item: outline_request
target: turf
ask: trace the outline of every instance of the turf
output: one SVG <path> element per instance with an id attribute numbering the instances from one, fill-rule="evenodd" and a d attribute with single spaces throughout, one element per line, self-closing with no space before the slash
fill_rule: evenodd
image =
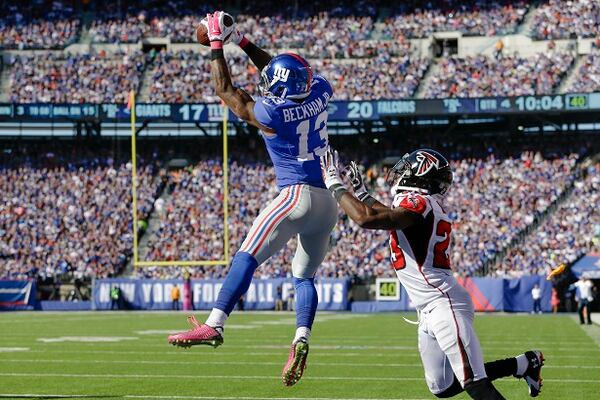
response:
<path id="1" fill-rule="evenodd" d="M 398 314 L 367 315 L 343 313 L 331 314 L 321 313 L 316 322 L 305 377 L 293 388 L 283 388 L 280 377 L 281 369 L 286 360 L 295 323 L 293 313 L 236 313 L 229 320 L 224 345 L 217 349 L 197 347 L 186 350 L 167 346 L 165 331 L 186 329 L 185 313 L 99 312 L 92 313 L 0 313 L 0 395 L 13 398 L 17 394 L 32 398 L 51 398 L 57 395 L 74 395 L 87 398 L 224 399 L 435 399 L 426 388 L 416 346 L 416 328 L 403 321 Z M 600 379 L 600 348 L 593 338 L 598 336 L 599 327 L 581 327 L 569 316 L 481 315 L 476 318 L 476 328 L 482 343 L 486 360 L 510 356 L 532 348 L 542 348 L 547 358 L 543 373 L 545 383 L 540 399 L 597 399 Z M 528 399 L 525 382 L 513 378 L 497 381 L 497 386 L 507 399 Z M 117 342 L 95 342 L 65 341 L 64 336 L 79 340 L 83 337 L 109 337 Z"/>

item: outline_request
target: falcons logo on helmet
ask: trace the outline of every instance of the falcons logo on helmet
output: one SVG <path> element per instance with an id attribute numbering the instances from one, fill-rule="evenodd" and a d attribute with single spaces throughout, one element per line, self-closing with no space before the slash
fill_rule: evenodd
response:
<path id="1" fill-rule="evenodd" d="M 422 176 L 426 174 L 434 167 L 439 168 L 440 161 L 436 157 L 429 153 L 424 151 L 417 152 L 416 158 L 419 163 L 415 176 Z"/>

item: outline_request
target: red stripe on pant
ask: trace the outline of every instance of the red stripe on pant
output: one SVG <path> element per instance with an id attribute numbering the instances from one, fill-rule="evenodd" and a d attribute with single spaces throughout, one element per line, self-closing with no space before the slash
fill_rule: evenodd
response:
<path id="1" fill-rule="evenodd" d="M 473 372 L 468 359 L 468 354 L 467 354 L 463 343 L 460 337 L 460 332 L 458 324 L 451 300 L 447 293 L 445 294 L 449 301 L 453 317 L 455 324 L 457 335 L 457 340 L 462 361 L 463 365 L 463 371 L 464 377 L 463 386 L 473 380 L 474 376 Z"/>
<path id="2" fill-rule="evenodd" d="M 252 256 L 256 256 L 255 255 L 262 244 L 271 233 L 273 229 L 277 226 L 279 222 L 291 212 L 295 207 L 299 201 L 300 198 L 298 186 L 294 188 L 295 194 L 292 196 L 296 196 L 291 205 L 282 213 L 275 219 L 267 229 L 265 233 L 260 241 L 253 251 L 250 252 Z"/>
<path id="3" fill-rule="evenodd" d="M 255 237 L 262 229 L 264 225 L 273 214 L 277 212 L 280 207 L 289 199 L 291 192 L 291 187 L 287 187 L 287 192 L 283 199 L 264 217 L 252 234 L 252 235 L 247 242 L 247 245 L 239 249 L 239 251 L 247 252 L 248 249 L 252 247 Z"/>

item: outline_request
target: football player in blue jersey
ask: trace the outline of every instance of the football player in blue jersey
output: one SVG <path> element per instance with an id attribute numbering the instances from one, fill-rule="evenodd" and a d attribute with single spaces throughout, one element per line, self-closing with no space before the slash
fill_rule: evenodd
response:
<path id="1" fill-rule="evenodd" d="M 297 236 L 298 243 L 292 266 L 295 288 L 297 327 L 288 359 L 282 373 L 283 384 L 293 386 L 302 376 L 309 348 L 308 344 L 318 302 L 314 276 L 328 249 L 330 233 L 337 221 L 337 204 L 323 182 L 319 158 L 328 148 L 327 123 L 327 105 L 333 93 L 331 85 L 322 77 L 314 74 L 308 62 L 297 54 L 285 53 L 273 57 L 253 44 L 233 27 L 224 27 L 222 11 L 207 15 L 207 27 L 211 48 L 211 75 L 218 96 L 239 118 L 260 129 L 275 170 L 280 194 L 259 214 L 234 258 L 215 305 L 205 323 L 201 324 L 192 316 L 188 318 L 194 329 L 168 337 L 170 343 L 184 347 L 201 344 L 217 346 L 223 343 L 223 327 L 238 300 L 248 289 L 256 269 L 273 254 L 283 248 L 292 237 Z M 227 40 L 239 45 L 261 72 L 260 97 L 253 99 L 249 94 L 233 85 L 223 53 L 223 43 Z"/>

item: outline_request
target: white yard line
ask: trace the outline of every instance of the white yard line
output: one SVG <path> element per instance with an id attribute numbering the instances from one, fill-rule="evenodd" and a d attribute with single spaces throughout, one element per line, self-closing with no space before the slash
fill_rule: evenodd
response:
<path id="1" fill-rule="evenodd" d="M 145 351 L 123 350 L 72 350 L 57 348 L 52 349 L 39 349 L 29 350 L 28 353 L 34 353 L 89 354 L 134 354 L 147 355 L 152 354 L 166 356 L 220 357 L 229 357 L 266 356 L 277 355 L 286 357 L 288 355 L 284 352 L 231 352 L 219 350 L 215 352 L 200 352 L 195 350 L 167 348 L 165 351 Z M 358 352 L 343 352 L 319 351 L 311 354 L 311 358 L 322 357 L 334 357 L 338 358 L 343 357 L 369 357 L 401 359 L 406 358 L 419 358 L 419 354 L 415 347 L 414 352 L 400 352 L 395 354 L 370 352 L 367 354 Z M 552 354 L 551 359 L 589 359 L 598 360 L 598 355 L 580 355 L 566 354 L 562 355 L 556 354 Z M 505 354 L 505 352 L 499 352 L 487 351 L 485 354 L 489 357 L 490 354 Z"/>
<path id="2" fill-rule="evenodd" d="M 281 366 L 282 362 L 240 361 L 208 361 L 204 360 L 188 361 L 157 361 L 137 360 L 133 361 L 129 360 L 79 360 L 57 359 L 4 359 L 0 358 L 0 362 L 13 363 L 45 363 L 68 364 L 128 364 L 165 365 L 187 365 L 191 366 L 212 365 L 246 365 L 244 366 L 258 365 Z M 357 367 L 421 367 L 422 363 L 371 363 L 318 362 L 314 362 L 310 361 L 310 366 L 334 366 Z M 600 369 L 600 365 L 545 365 L 544 369 Z"/>
<path id="3" fill-rule="evenodd" d="M 188 375 L 172 374 L 168 375 L 162 374 L 79 374 L 57 373 L 0 373 L 0 376 L 15 377 L 53 377 L 76 378 L 125 379 L 197 379 L 206 379 L 210 380 L 219 379 L 248 380 L 280 380 L 280 376 L 262 375 Z M 328 381 L 417 381 L 422 382 L 424 377 L 375 377 L 353 376 L 344 377 L 342 376 L 329 376 L 313 377 L 303 377 L 303 380 Z M 579 383 L 589 383 L 598 384 L 598 379 L 544 379 L 545 382 Z"/>
<path id="4" fill-rule="evenodd" d="M 311 349 L 316 350 L 348 350 L 357 351 L 388 350 L 417 350 L 417 343 L 409 345 L 366 345 L 361 343 L 351 344 L 311 344 Z M 262 342 L 258 340 L 248 340 L 249 344 L 226 344 L 226 349 L 282 349 L 289 350 L 290 343 Z M 132 341 L 116 341 L 109 344 L 114 348 L 121 346 L 126 347 L 130 349 L 138 347 L 146 349 L 149 348 L 169 348 L 165 338 L 164 343 L 157 343 L 153 341 L 149 343 L 140 340 Z M 564 351 L 569 353 L 578 352 L 585 353 L 596 352 L 600 353 L 600 348 L 591 348 L 588 346 L 581 346 L 555 347 L 556 342 L 547 342 L 552 344 L 551 351 Z M 487 345 L 484 341 L 483 345 L 486 350 L 506 350 L 506 343 L 498 342 L 498 345 Z M 98 342 L 88 341 L 82 341 L 87 337 L 81 337 L 76 346 L 98 346 Z M 51 339 L 56 343 L 48 343 L 49 349 L 53 346 L 66 345 L 71 346 L 70 344 L 65 344 L 66 339 L 62 338 Z M 232 340 L 232 342 L 242 342 L 239 340 Z M 15 342 L 10 344 L 16 345 L 20 343 Z M 274 343 L 272 344 L 260 344 L 262 343 Z M 120 339 L 117 336 L 113 339 Z M 107 340 L 112 337 L 106 337 Z M 536 346 L 540 344 L 535 342 Z"/>
<path id="5" fill-rule="evenodd" d="M 598 348 L 600 348 L 600 326 L 597 325 L 599 324 L 586 325 L 582 325 L 580 324 L 578 316 L 572 316 L 573 321 L 585 332 L 588 337 L 592 339 Z M 592 315 L 594 315 L 593 312 Z M 589 349 L 589 344 L 588 347 Z M 593 349 L 596 350 L 598 349 Z"/>
<path id="6" fill-rule="evenodd" d="M 56 394 L 0 394 L 0 398 L 58 398 L 89 398 L 98 397 L 115 398 L 138 399 L 178 399 L 201 400 L 282 400 L 427 400 L 429 399 L 407 398 L 349 398 L 315 397 L 287 397 L 283 398 L 279 397 L 262 397 L 240 396 L 168 396 L 146 395 L 107 395 L 103 396 L 99 395 L 78 395 Z"/>
<path id="7" fill-rule="evenodd" d="M 135 398 L 140 399 L 140 398 L 163 399 L 190 399 L 194 400 L 197 399 L 201 400 L 208 399 L 233 400 L 429 400 L 427 399 L 418 399 L 396 398 L 341 398 L 319 397 L 287 397 L 283 398 L 279 397 L 250 397 L 246 396 L 242 397 L 224 396 L 226 397 L 218 396 L 147 396 L 129 395 L 125 395 L 124 398 Z"/>

